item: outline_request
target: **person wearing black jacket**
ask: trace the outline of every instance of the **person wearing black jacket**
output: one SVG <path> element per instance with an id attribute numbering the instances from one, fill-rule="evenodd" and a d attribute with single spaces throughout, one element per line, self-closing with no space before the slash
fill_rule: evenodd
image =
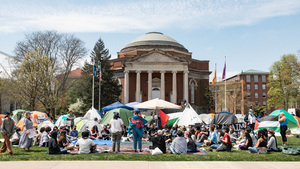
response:
<path id="1" fill-rule="evenodd" d="M 154 134 L 154 136 L 150 137 L 149 141 L 153 142 L 152 143 L 152 146 L 148 147 L 151 149 L 155 149 L 157 147 L 164 153 L 166 153 L 166 146 L 165 139 L 163 137 L 163 132 L 162 130 L 158 130 L 157 133 Z"/>
<path id="2" fill-rule="evenodd" d="M 62 150 L 62 152 L 57 143 L 57 133 L 56 131 L 52 131 L 50 135 L 51 137 L 48 143 L 49 153 L 50 154 L 66 154 L 68 153 L 67 150 Z"/>

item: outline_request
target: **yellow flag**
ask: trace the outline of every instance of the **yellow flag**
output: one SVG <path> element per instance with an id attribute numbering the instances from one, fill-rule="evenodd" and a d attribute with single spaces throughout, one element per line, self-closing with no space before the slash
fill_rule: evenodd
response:
<path id="1" fill-rule="evenodd" d="M 216 75 L 216 69 L 214 75 L 213 79 L 212 84 L 215 85 Z"/>

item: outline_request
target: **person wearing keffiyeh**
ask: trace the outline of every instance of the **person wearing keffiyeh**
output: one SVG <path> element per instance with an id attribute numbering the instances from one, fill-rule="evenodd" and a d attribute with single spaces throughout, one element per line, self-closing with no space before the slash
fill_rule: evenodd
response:
<path id="1" fill-rule="evenodd" d="M 130 135 L 130 130 L 132 127 L 133 131 L 133 147 L 135 152 L 137 152 L 137 143 L 138 145 L 139 150 L 140 148 L 140 152 L 142 152 L 142 138 L 143 126 L 148 122 L 143 118 L 142 118 L 139 110 L 134 110 L 135 114 L 131 119 L 131 121 L 129 121 L 129 125 L 128 132 Z"/>

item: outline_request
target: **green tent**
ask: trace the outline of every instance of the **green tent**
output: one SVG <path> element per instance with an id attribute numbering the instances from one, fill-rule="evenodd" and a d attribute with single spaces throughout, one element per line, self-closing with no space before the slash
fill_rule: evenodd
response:
<path id="1" fill-rule="evenodd" d="M 284 110 L 277 110 L 273 111 L 270 115 L 271 116 L 279 116 L 282 111 L 284 113 L 286 118 L 287 118 L 287 125 L 290 129 L 297 128 L 298 128 L 297 122 L 293 116 L 291 114 Z"/>
<path id="2" fill-rule="evenodd" d="M 102 120 L 100 123 L 100 124 L 105 125 L 109 124 L 112 119 L 113 119 L 114 113 L 114 112 L 118 112 L 120 116 L 120 117 L 123 121 L 124 122 L 124 126 L 129 126 L 129 121 L 127 120 L 131 117 L 133 117 L 133 113 L 130 110 L 122 108 L 118 108 L 116 109 L 112 109 L 114 110 L 107 111 Z"/>

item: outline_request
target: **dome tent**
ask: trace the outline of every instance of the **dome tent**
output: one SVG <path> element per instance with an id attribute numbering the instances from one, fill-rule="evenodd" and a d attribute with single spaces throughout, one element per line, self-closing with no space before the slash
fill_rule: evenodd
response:
<path id="1" fill-rule="evenodd" d="M 94 121 L 95 118 L 99 119 L 97 120 L 102 119 L 101 115 L 100 114 L 99 110 L 98 110 L 93 107 L 92 108 L 88 110 L 88 112 L 84 115 L 84 119 L 85 117 L 86 119 Z"/>
<path id="2" fill-rule="evenodd" d="M 106 113 L 105 115 L 100 123 L 101 125 L 105 125 L 109 124 L 111 120 L 112 120 L 114 116 L 114 112 L 118 112 L 120 117 L 123 121 L 124 122 L 124 126 L 129 126 L 129 121 L 127 120 L 131 117 L 133 117 L 133 113 L 129 110 L 122 108 L 116 108 L 118 109 L 114 109 L 107 112 Z"/>
<path id="3" fill-rule="evenodd" d="M 225 111 L 221 111 L 223 112 L 216 113 L 213 118 L 212 121 L 213 124 L 218 125 L 228 125 L 236 123 L 237 119 L 235 115 L 232 113 Z"/>
<path id="4" fill-rule="evenodd" d="M 95 121 L 89 120 L 82 120 L 77 123 L 76 124 L 76 128 L 78 132 L 82 132 L 85 131 L 86 127 L 90 128 L 89 129 L 90 131 L 95 124 L 98 128 L 98 129 L 100 133 L 103 129 L 103 128 L 100 124 Z"/>

